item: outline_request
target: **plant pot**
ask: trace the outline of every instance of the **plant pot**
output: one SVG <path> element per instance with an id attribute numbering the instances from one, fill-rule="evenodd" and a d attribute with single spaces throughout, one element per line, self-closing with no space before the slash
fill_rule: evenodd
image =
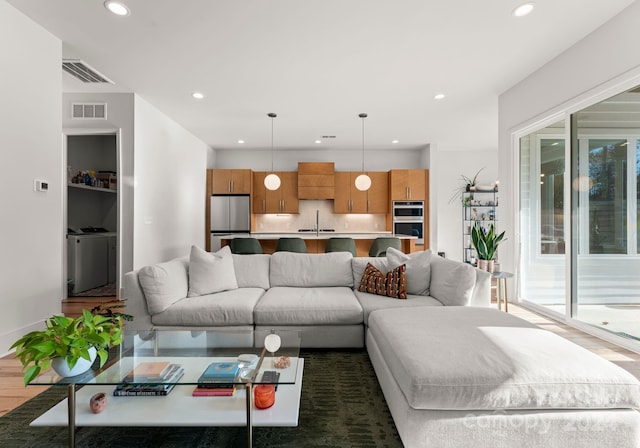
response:
<path id="1" fill-rule="evenodd" d="M 55 372 L 59 375 L 63 377 L 67 377 L 79 375 L 86 372 L 92 365 L 97 355 L 97 350 L 93 347 L 89 348 L 90 361 L 83 358 L 80 358 L 72 369 L 69 369 L 68 365 L 65 358 L 60 358 L 60 357 L 52 359 L 51 366 Z"/>
<path id="2" fill-rule="evenodd" d="M 493 273 L 494 271 L 494 261 L 492 260 L 487 260 L 487 270 L 489 273 Z"/>
<path id="3" fill-rule="evenodd" d="M 486 272 L 487 268 L 488 260 L 479 259 L 478 262 L 477 267 L 481 270 L 485 270 Z"/>

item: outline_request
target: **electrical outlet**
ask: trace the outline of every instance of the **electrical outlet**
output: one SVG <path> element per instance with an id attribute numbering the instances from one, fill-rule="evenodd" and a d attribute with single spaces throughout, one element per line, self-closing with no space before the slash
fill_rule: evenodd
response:
<path id="1" fill-rule="evenodd" d="M 48 182 L 41 180 L 34 179 L 34 191 L 39 191 L 44 192 L 48 191 Z"/>

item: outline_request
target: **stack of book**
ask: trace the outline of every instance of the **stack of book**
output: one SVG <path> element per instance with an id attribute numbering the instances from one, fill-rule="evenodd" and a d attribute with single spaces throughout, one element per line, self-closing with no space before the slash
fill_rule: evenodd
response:
<path id="1" fill-rule="evenodd" d="M 235 382 L 240 369 L 240 364 L 237 362 L 212 362 L 198 379 L 198 384 L 191 396 L 231 396 L 235 393 L 236 387 Z"/>
<path id="2" fill-rule="evenodd" d="M 129 372 L 123 379 L 123 384 L 117 385 L 113 393 L 114 396 L 161 396 L 168 395 L 175 386 L 177 381 L 184 375 L 184 369 L 181 365 L 168 362 L 142 362 Z"/>

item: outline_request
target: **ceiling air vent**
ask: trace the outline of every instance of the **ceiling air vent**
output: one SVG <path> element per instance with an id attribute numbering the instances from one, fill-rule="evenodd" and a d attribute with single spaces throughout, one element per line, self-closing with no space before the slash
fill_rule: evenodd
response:
<path id="1" fill-rule="evenodd" d="M 83 82 L 88 83 L 113 83 L 113 82 L 80 60 L 63 59 L 62 66 L 63 70 Z"/>
<path id="2" fill-rule="evenodd" d="M 107 103 L 72 103 L 72 119 L 101 119 L 106 120 L 107 116 Z"/>

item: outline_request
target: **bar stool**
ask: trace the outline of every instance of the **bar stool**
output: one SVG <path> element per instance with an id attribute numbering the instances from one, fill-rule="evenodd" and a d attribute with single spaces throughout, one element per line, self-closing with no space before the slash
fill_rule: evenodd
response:
<path id="1" fill-rule="evenodd" d="M 262 248 L 259 241 L 254 238 L 246 237 L 248 238 L 235 238 L 231 240 L 230 246 L 232 253 L 237 254 L 262 254 L 263 252 Z"/>
<path id="2" fill-rule="evenodd" d="M 387 248 L 391 247 L 398 250 L 401 250 L 401 240 L 396 237 L 377 237 L 373 242 L 370 249 L 369 254 L 370 257 L 382 257 L 386 256 L 386 252 Z"/>
<path id="3" fill-rule="evenodd" d="M 284 237 L 279 239 L 276 248 L 276 252 L 281 251 L 293 252 L 302 253 L 308 253 L 307 248 L 305 243 L 302 238 L 295 237 L 287 238 Z"/>
<path id="4" fill-rule="evenodd" d="M 327 240 L 325 249 L 325 253 L 334 252 L 349 252 L 355 257 L 357 256 L 356 249 L 356 245 L 354 239 L 350 237 L 332 237 Z"/>
<path id="5" fill-rule="evenodd" d="M 492 273 L 492 277 L 496 279 L 497 283 L 497 299 L 498 309 L 501 309 L 501 302 L 504 298 L 505 312 L 508 312 L 508 300 L 507 279 L 512 278 L 513 274 L 512 273 L 501 271 L 503 272 L 496 272 Z"/>

